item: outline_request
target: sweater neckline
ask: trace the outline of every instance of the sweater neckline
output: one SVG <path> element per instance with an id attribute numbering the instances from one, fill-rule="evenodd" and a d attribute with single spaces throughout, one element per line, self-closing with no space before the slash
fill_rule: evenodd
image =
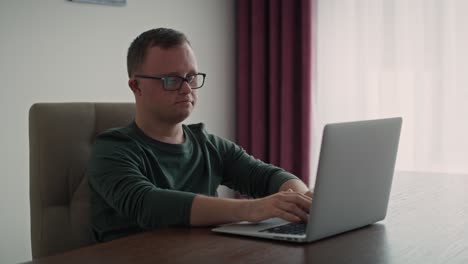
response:
<path id="1" fill-rule="evenodd" d="M 157 148 L 168 152 L 177 153 L 184 153 L 191 150 L 192 142 L 190 135 L 189 137 L 188 129 L 186 125 L 182 125 L 185 141 L 181 144 L 174 144 L 160 141 L 152 138 L 145 134 L 138 126 L 134 120 L 129 126 L 129 127 L 136 132 L 137 137 L 142 141 L 150 145 L 157 147 Z"/>

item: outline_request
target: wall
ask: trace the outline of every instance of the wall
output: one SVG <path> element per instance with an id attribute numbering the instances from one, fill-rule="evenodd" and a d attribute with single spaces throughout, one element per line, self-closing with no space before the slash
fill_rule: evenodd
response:
<path id="1" fill-rule="evenodd" d="M 200 90 L 198 107 L 187 122 L 205 122 L 210 131 L 230 139 L 234 139 L 234 51 L 234 0 L 199 0 L 195 1 L 181 0 L 128 0 L 126 7 L 115 7 L 87 4 L 77 4 L 62 0 L 0 0 L 0 81 L 0 116 L 2 123 L 0 142 L 0 213 L 0 263 L 15 263 L 31 259 L 30 244 L 29 188 L 28 109 L 34 102 L 70 102 L 89 101 L 102 102 L 133 101 L 133 97 L 127 85 L 125 61 L 127 48 L 132 40 L 141 32 L 154 27 L 173 27 L 187 34 L 197 55 L 200 70 L 208 74 L 206 86 Z"/>

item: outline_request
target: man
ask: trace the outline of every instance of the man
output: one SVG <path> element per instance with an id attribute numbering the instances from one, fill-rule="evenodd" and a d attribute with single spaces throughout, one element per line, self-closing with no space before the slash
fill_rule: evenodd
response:
<path id="1" fill-rule="evenodd" d="M 97 241 L 105 241 L 150 229 L 167 226 L 206 226 L 241 221 L 259 221 L 275 217 L 294 222 L 306 221 L 312 195 L 306 185 L 295 176 L 279 168 L 255 159 L 238 146 L 232 142 L 208 133 L 203 124 L 187 125 L 181 124 L 192 112 L 197 102 L 197 89 L 202 87 L 206 75 L 199 72 L 196 59 L 190 43 L 183 33 L 170 29 L 160 28 L 144 32 L 134 40 L 128 51 L 127 62 L 129 79 L 128 84 L 135 97 L 136 111 L 134 122 L 123 128 L 111 129 L 98 136 L 94 145 L 88 171 L 91 193 L 92 230 Z M 256 199 L 229 199 L 216 197 L 216 190 L 220 183 Z"/>

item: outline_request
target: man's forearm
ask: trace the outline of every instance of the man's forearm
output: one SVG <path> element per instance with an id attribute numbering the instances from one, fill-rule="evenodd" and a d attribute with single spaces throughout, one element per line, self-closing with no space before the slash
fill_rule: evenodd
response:
<path id="1" fill-rule="evenodd" d="M 210 197 L 202 195 L 196 195 L 192 202 L 190 226 L 199 226 L 216 225 L 244 221 L 259 222 L 271 218 L 278 217 L 288 221 L 294 222 L 307 221 L 307 215 L 312 199 L 307 193 L 301 193 L 298 191 L 306 190 L 308 193 L 308 189 L 302 182 L 291 182 L 283 184 L 286 190 L 260 199 L 231 199 Z M 293 192 L 287 190 L 295 188 Z"/>
<path id="2" fill-rule="evenodd" d="M 210 197 L 202 195 L 196 195 L 193 201 L 191 212 L 190 225 L 195 226 L 217 225 L 247 220 L 248 200 L 222 198 Z"/>

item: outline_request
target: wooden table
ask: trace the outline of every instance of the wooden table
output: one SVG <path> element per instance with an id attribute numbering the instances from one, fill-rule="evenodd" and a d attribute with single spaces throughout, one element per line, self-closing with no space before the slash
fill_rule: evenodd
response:
<path id="1" fill-rule="evenodd" d="M 28 263 L 78 263 L 82 264 L 105 263 L 216 263 L 356 263 L 468 263 L 468 175 L 447 175 L 423 173 L 399 173 L 395 175 L 387 219 L 383 221 L 367 227 L 308 244 L 296 244 L 236 236 L 216 234 L 211 232 L 209 228 L 179 228 L 163 229 L 75 250 L 58 255 L 34 260 Z"/>

